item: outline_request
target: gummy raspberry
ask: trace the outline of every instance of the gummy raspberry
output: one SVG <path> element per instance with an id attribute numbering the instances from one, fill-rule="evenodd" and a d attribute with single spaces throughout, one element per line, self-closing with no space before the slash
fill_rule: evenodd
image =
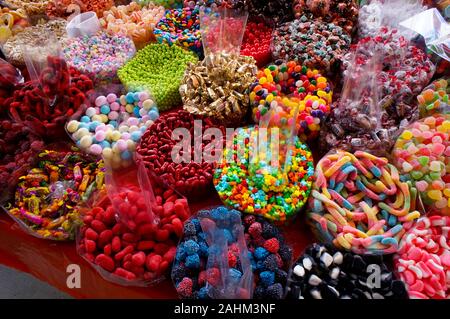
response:
<path id="1" fill-rule="evenodd" d="M 257 247 L 254 253 L 254 257 L 258 260 L 262 260 L 266 258 L 269 254 L 269 253 L 265 248 L 261 247 Z"/>
<path id="2" fill-rule="evenodd" d="M 264 271 L 260 273 L 260 280 L 263 285 L 267 287 L 273 284 L 274 284 L 275 279 L 275 275 L 274 272 L 270 271 Z"/>
<path id="3" fill-rule="evenodd" d="M 276 299 L 278 300 L 282 298 L 283 296 L 283 288 L 281 284 L 279 282 L 268 287 L 265 292 L 265 297 L 271 299 Z"/>
<path id="4" fill-rule="evenodd" d="M 278 228 L 274 227 L 274 226 L 267 222 L 264 222 L 262 228 L 262 236 L 266 239 L 272 238 L 274 237 L 279 238 L 280 236 L 280 234 Z"/>
<path id="5" fill-rule="evenodd" d="M 264 268 L 271 271 L 275 271 L 278 267 L 278 264 L 276 256 L 274 254 L 270 254 L 264 261 Z"/>
<path id="6" fill-rule="evenodd" d="M 205 270 L 207 271 L 206 278 L 207 282 L 213 286 L 217 286 L 219 284 L 220 280 L 220 270 L 217 268 L 212 268 Z"/>
<path id="7" fill-rule="evenodd" d="M 189 240 L 184 243 L 184 248 L 187 254 L 188 255 L 192 255 L 197 253 L 199 249 L 199 245 L 196 242 L 192 240 Z"/>
<path id="8" fill-rule="evenodd" d="M 263 247 L 271 253 L 275 254 L 276 253 L 278 252 L 279 248 L 279 243 L 278 239 L 274 238 L 269 238 L 271 239 L 266 240 Z"/>
<path id="9" fill-rule="evenodd" d="M 257 286 L 254 291 L 253 296 L 253 298 L 258 299 L 263 299 L 265 295 L 265 288 L 261 286 Z"/>
<path id="10" fill-rule="evenodd" d="M 261 237 L 263 229 L 261 224 L 257 222 L 255 222 L 249 227 L 248 232 L 254 239 Z"/>
<path id="11" fill-rule="evenodd" d="M 186 267 L 182 264 L 181 263 L 173 267 L 172 271 L 171 276 L 175 282 L 179 282 L 180 281 L 186 276 L 187 276 L 187 271 Z"/>
<path id="12" fill-rule="evenodd" d="M 186 267 L 193 269 L 198 269 L 200 266 L 200 259 L 198 254 L 194 254 L 187 257 L 185 263 Z"/>
<path id="13" fill-rule="evenodd" d="M 285 270 L 277 269 L 275 272 L 275 281 L 281 283 L 283 285 L 285 285 L 287 280 L 287 272 L 283 271 Z"/>
<path id="14" fill-rule="evenodd" d="M 246 217 L 245 215 L 244 222 L 245 226 L 249 227 L 252 224 L 256 221 L 256 219 L 254 215 L 247 215 Z"/>
<path id="15" fill-rule="evenodd" d="M 237 262 L 237 258 L 233 252 L 229 251 L 228 252 L 228 263 L 229 267 L 236 267 Z"/>
<path id="16" fill-rule="evenodd" d="M 194 224 L 194 223 L 188 221 L 188 222 L 185 223 L 184 228 L 184 235 L 187 236 L 195 236 L 196 234 L 196 228 Z"/>
<path id="17" fill-rule="evenodd" d="M 184 277 L 181 282 L 177 285 L 176 289 L 179 295 L 183 298 L 188 298 L 192 296 L 192 292 L 193 284 L 192 280 L 190 278 Z"/>
<path id="18" fill-rule="evenodd" d="M 279 250 L 279 256 L 280 254 L 282 261 L 283 259 L 284 264 L 290 264 L 292 257 L 292 253 L 291 249 L 287 246 L 281 246 Z"/>

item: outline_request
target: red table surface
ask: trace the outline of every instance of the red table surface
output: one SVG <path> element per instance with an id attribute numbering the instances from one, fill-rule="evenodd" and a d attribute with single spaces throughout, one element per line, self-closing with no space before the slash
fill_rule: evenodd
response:
<path id="1" fill-rule="evenodd" d="M 77 254 L 74 242 L 55 242 L 36 238 L 26 233 L 6 214 L 0 213 L 0 263 L 12 268 L 28 273 L 66 293 L 76 298 L 149 298 L 154 299 L 177 298 L 177 294 L 169 278 L 158 284 L 147 288 L 135 287 L 125 287 L 106 281 L 82 258 Z M 313 241 L 313 236 L 304 221 L 304 212 L 289 225 L 282 227 L 286 240 L 293 248 L 295 258 L 299 256 L 307 245 Z M 76 264 L 80 266 L 81 272 L 81 288 L 75 288 L 71 289 L 67 287 L 66 281 L 69 274 L 66 270 L 69 264 Z M 200 209 L 214 205 L 219 205 L 220 201 L 216 194 L 210 196 L 200 203 L 190 203 L 191 211 L 195 212 Z"/>

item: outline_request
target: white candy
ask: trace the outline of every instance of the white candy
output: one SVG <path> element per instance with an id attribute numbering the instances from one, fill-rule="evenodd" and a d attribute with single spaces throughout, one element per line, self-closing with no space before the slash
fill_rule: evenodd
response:
<path id="1" fill-rule="evenodd" d="M 309 279 L 308 283 L 313 286 L 315 286 L 319 285 L 322 281 L 319 277 L 313 274 Z"/>
<path id="2" fill-rule="evenodd" d="M 326 252 L 324 253 L 323 253 L 321 257 L 320 258 L 320 259 L 324 264 L 327 268 L 331 265 L 333 261 L 333 257 L 329 254 Z"/>
<path id="3" fill-rule="evenodd" d="M 343 256 L 341 252 L 336 252 L 333 256 L 333 260 L 335 264 L 342 264 L 343 260 Z"/>
<path id="4" fill-rule="evenodd" d="M 75 120 L 72 120 L 68 123 L 67 128 L 67 129 L 69 133 L 73 133 L 77 131 L 79 126 L 79 122 Z"/>
<path id="5" fill-rule="evenodd" d="M 92 136 L 88 135 L 86 135 L 81 138 L 80 143 L 81 148 L 86 149 L 92 144 Z"/>
<path id="6" fill-rule="evenodd" d="M 294 274 L 299 277 L 303 277 L 305 273 L 305 272 L 304 268 L 300 265 L 296 265 L 293 270 Z"/>

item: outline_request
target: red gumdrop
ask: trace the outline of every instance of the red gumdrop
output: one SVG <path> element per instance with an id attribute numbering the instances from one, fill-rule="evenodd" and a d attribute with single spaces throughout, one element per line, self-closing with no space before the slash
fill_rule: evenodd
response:
<path id="1" fill-rule="evenodd" d="M 185 208 L 182 202 L 178 201 L 174 204 L 174 210 L 176 214 L 181 220 L 185 220 L 187 218 L 187 214 L 185 210 Z"/>
<path id="2" fill-rule="evenodd" d="M 156 231 L 155 238 L 157 241 L 162 242 L 166 241 L 169 237 L 170 234 L 168 230 L 162 229 Z"/>
<path id="3" fill-rule="evenodd" d="M 171 263 L 174 259 L 176 252 L 177 248 L 173 246 L 171 247 L 170 247 L 168 251 L 163 255 L 163 259 L 168 262 Z"/>
<path id="4" fill-rule="evenodd" d="M 151 217 L 149 213 L 145 211 L 141 211 L 135 216 L 134 220 L 137 225 L 149 223 L 151 222 Z"/>
<path id="5" fill-rule="evenodd" d="M 159 268 L 157 272 L 160 274 L 164 273 L 168 268 L 169 266 L 169 262 L 164 260 L 160 263 Z"/>
<path id="6" fill-rule="evenodd" d="M 176 195 L 173 195 L 168 198 L 167 197 L 166 203 L 169 202 L 174 203 L 178 198 L 179 197 L 175 194 Z"/>
<path id="7" fill-rule="evenodd" d="M 95 241 L 87 239 L 85 241 L 85 249 L 87 253 L 93 253 L 96 249 L 96 245 Z"/>
<path id="8" fill-rule="evenodd" d="M 174 232 L 178 237 L 181 237 L 183 233 L 183 224 L 179 218 L 174 218 L 171 223 L 172 223 Z"/>
<path id="9" fill-rule="evenodd" d="M 139 235 L 144 236 L 152 236 L 154 232 L 155 228 L 152 224 L 144 224 L 139 226 L 137 231 Z"/>
<path id="10" fill-rule="evenodd" d="M 93 220 L 90 226 L 98 233 L 100 233 L 106 229 L 106 227 L 103 222 L 102 222 L 98 220 Z"/>
<path id="11" fill-rule="evenodd" d="M 132 280 L 136 279 L 136 275 L 131 272 L 128 271 L 122 268 L 117 268 L 114 273 L 115 274 L 128 280 Z"/>
<path id="12" fill-rule="evenodd" d="M 141 194 L 137 192 L 131 191 L 132 192 L 128 192 L 127 195 L 128 201 L 132 203 L 136 203 L 141 197 Z"/>
<path id="13" fill-rule="evenodd" d="M 144 198 L 140 197 L 136 203 L 136 205 L 139 209 L 140 210 L 146 210 L 147 208 L 146 202 Z"/>
<path id="14" fill-rule="evenodd" d="M 106 245 L 103 249 L 105 255 L 111 256 L 112 252 L 112 249 L 111 244 L 107 244 L 109 245 Z"/>
<path id="15" fill-rule="evenodd" d="M 130 209 L 130 204 L 126 202 L 122 202 L 117 206 L 119 211 L 121 215 L 126 216 L 128 216 L 128 213 Z"/>
<path id="16" fill-rule="evenodd" d="M 93 229 L 89 228 L 87 228 L 85 232 L 85 238 L 95 241 L 97 240 L 98 236 L 98 235 Z"/>
<path id="17" fill-rule="evenodd" d="M 136 242 L 138 241 L 138 237 L 135 234 L 131 233 L 124 233 L 122 236 L 122 240 L 129 242 Z"/>
<path id="18" fill-rule="evenodd" d="M 155 245 L 155 242 L 153 241 L 140 241 L 137 245 L 137 250 L 142 250 L 140 251 L 148 250 L 152 249 Z"/>
<path id="19" fill-rule="evenodd" d="M 199 286 L 203 286 L 206 282 L 206 271 L 201 271 L 199 274 L 198 278 L 198 282 Z"/>
<path id="20" fill-rule="evenodd" d="M 147 256 L 145 265 L 149 271 L 156 272 L 159 268 L 160 263 L 161 265 L 162 258 L 160 255 L 152 255 Z"/>
<path id="21" fill-rule="evenodd" d="M 192 296 L 192 291 L 193 283 L 191 279 L 187 277 L 184 277 L 181 282 L 177 285 L 176 289 L 178 294 L 183 298 L 188 298 Z"/>
<path id="22" fill-rule="evenodd" d="M 115 219 L 115 213 L 114 209 L 110 206 L 109 206 L 106 211 L 104 216 L 104 220 L 103 221 L 105 224 L 110 226 L 114 224 L 116 220 Z"/>
<path id="23" fill-rule="evenodd" d="M 217 268 L 211 268 L 206 270 L 206 281 L 210 284 L 214 286 L 218 285 L 220 281 L 220 270 Z"/>
<path id="24" fill-rule="evenodd" d="M 111 247 L 113 252 L 119 252 L 121 248 L 121 240 L 119 236 L 115 236 L 112 240 Z"/>
<path id="25" fill-rule="evenodd" d="M 113 237 L 113 233 L 112 230 L 107 229 L 100 233 L 98 241 L 98 245 L 101 247 L 103 247 L 109 243 L 110 243 Z"/>
<path id="26" fill-rule="evenodd" d="M 119 224 L 114 225 L 112 229 L 114 235 L 120 235 L 122 234 L 124 230 L 124 226 L 123 225 L 119 223 Z"/>
<path id="27" fill-rule="evenodd" d="M 279 243 L 278 239 L 274 238 L 269 238 L 271 239 L 266 240 L 263 247 L 269 252 L 274 254 L 278 252 L 279 248 Z"/>
<path id="28" fill-rule="evenodd" d="M 154 252 L 157 254 L 163 255 L 168 251 L 170 247 L 169 244 L 163 243 L 156 243 L 154 247 Z"/>
<path id="29" fill-rule="evenodd" d="M 94 217 L 90 215 L 85 216 L 83 217 L 83 221 L 85 225 L 90 226 L 91 222 L 93 221 Z"/>
<path id="30" fill-rule="evenodd" d="M 174 203 L 172 202 L 168 202 L 164 203 L 163 207 L 164 213 L 163 211 L 163 216 L 167 217 L 168 216 L 172 214 L 174 209 Z"/>
<path id="31" fill-rule="evenodd" d="M 110 272 L 111 272 L 114 270 L 115 266 L 115 264 L 112 258 L 104 254 L 99 254 L 95 259 L 95 263 L 102 267 L 104 269 Z"/>
<path id="32" fill-rule="evenodd" d="M 146 260 L 146 256 L 144 252 L 140 251 L 141 252 L 136 253 L 133 255 L 132 256 L 131 263 L 132 261 L 133 265 L 138 266 L 138 267 L 144 265 Z"/>

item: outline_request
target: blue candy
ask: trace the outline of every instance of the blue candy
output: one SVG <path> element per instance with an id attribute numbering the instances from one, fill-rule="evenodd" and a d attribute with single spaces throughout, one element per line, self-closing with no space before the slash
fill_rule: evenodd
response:
<path id="1" fill-rule="evenodd" d="M 260 280 L 264 286 L 268 287 L 268 286 L 272 285 L 275 281 L 275 276 L 274 272 L 270 271 L 265 271 L 260 273 Z"/>
<path id="2" fill-rule="evenodd" d="M 192 240 L 189 240 L 185 242 L 183 246 L 187 254 L 190 255 L 196 254 L 199 250 L 199 244 Z"/>
<path id="3" fill-rule="evenodd" d="M 128 104 L 130 104 L 134 103 L 134 94 L 130 92 L 126 94 L 125 99 Z"/>
<path id="4" fill-rule="evenodd" d="M 136 142 L 139 141 L 140 137 L 141 139 L 142 133 L 142 132 L 138 130 L 133 132 L 130 135 L 132 140 Z"/>
<path id="5" fill-rule="evenodd" d="M 238 270 L 234 268 L 230 268 L 228 272 L 228 276 L 230 280 L 233 284 L 237 284 L 241 278 L 242 277 L 242 273 Z"/>
<path id="6" fill-rule="evenodd" d="M 129 151 L 127 150 L 121 153 L 121 158 L 124 160 L 128 160 L 132 158 L 132 153 Z"/>
<path id="7" fill-rule="evenodd" d="M 187 267 L 193 269 L 199 268 L 200 264 L 200 258 L 198 254 L 195 254 L 191 255 L 186 258 L 185 265 Z"/>
<path id="8" fill-rule="evenodd" d="M 91 121 L 89 116 L 85 115 L 81 117 L 81 122 L 84 123 L 89 123 Z"/>
<path id="9" fill-rule="evenodd" d="M 256 259 L 261 260 L 266 258 L 269 254 L 269 253 L 265 248 L 261 247 L 257 247 L 255 250 L 254 254 Z"/>
<path id="10" fill-rule="evenodd" d="M 106 105 L 102 105 L 100 109 L 100 111 L 101 113 L 106 115 L 110 113 L 110 108 L 109 106 L 105 104 Z"/>

